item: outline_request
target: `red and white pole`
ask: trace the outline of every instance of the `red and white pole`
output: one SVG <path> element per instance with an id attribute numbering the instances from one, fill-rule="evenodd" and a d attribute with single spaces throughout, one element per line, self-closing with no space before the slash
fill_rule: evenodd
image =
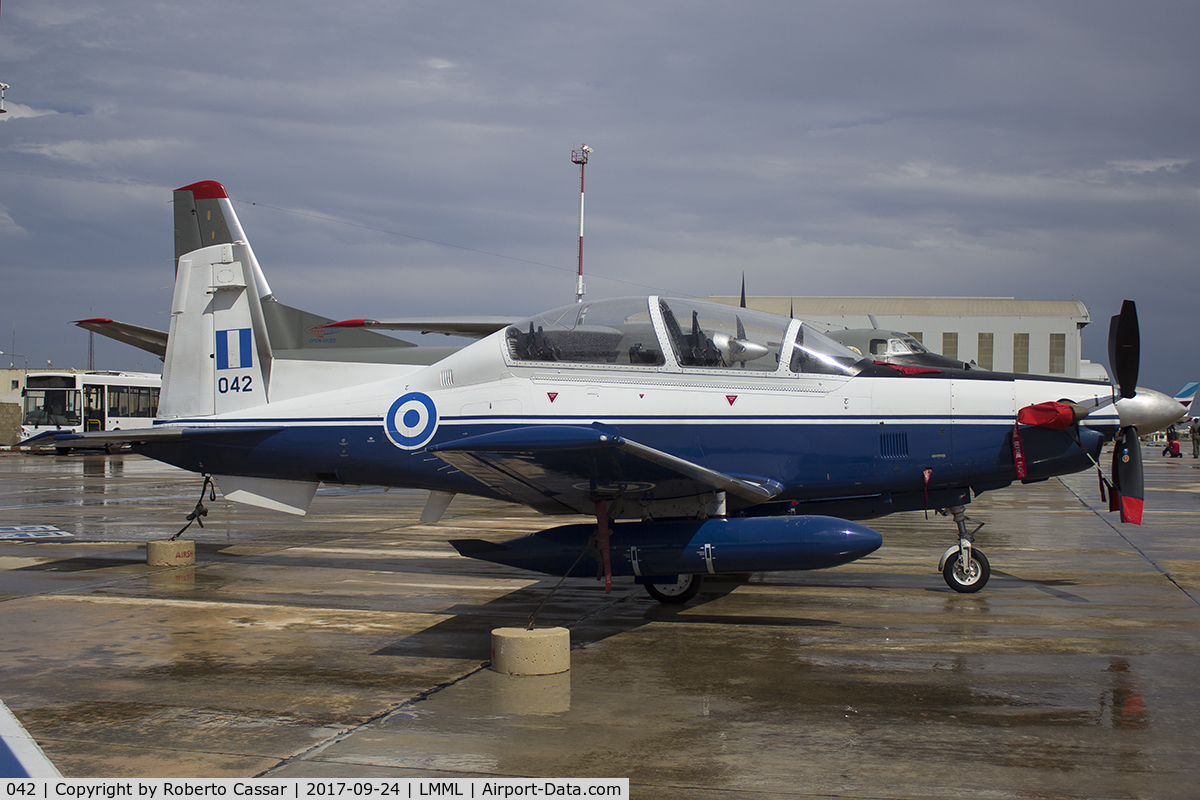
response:
<path id="1" fill-rule="evenodd" d="M 583 143 L 580 150 L 572 150 L 572 162 L 580 166 L 580 199 L 579 222 L 578 269 L 576 292 L 576 302 L 581 303 L 584 295 L 583 264 L 584 203 L 584 183 L 585 169 L 589 155 L 594 149 Z"/>

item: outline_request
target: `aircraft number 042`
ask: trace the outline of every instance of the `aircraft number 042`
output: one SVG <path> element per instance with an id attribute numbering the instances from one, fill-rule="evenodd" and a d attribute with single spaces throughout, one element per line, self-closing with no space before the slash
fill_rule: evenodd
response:
<path id="1" fill-rule="evenodd" d="M 252 392 L 252 376 L 247 375 L 245 376 L 235 376 L 231 379 L 226 377 L 220 377 L 217 382 L 217 389 L 219 393 L 224 394 L 230 392 Z"/>

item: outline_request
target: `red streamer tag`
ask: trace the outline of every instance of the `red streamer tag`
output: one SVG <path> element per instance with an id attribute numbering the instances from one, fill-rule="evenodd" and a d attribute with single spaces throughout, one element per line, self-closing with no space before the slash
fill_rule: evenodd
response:
<path id="1" fill-rule="evenodd" d="M 924 505 L 925 509 L 925 518 L 928 519 L 928 487 L 934 471 L 930 468 L 925 468 L 923 471 Z"/>
<path id="2" fill-rule="evenodd" d="M 1019 422 L 1015 422 L 1013 432 L 1012 441 L 1012 445 L 1017 477 L 1023 480 L 1027 477 L 1027 470 L 1019 428 Z"/>

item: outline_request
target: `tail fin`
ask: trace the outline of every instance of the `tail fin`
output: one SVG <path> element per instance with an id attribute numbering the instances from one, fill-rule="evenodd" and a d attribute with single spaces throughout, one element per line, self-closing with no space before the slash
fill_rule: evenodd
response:
<path id="1" fill-rule="evenodd" d="M 227 413 L 267 403 L 272 354 L 262 308 L 262 299 L 272 294 L 221 184 L 207 180 L 175 191 L 176 251 L 176 277 L 158 417 L 170 418 Z"/>
<path id="2" fill-rule="evenodd" d="M 174 191 L 175 245 L 175 258 L 177 267 L 180 258 L 202 248 L 219 244 L 245 243 L 249 254 L 250 263 L 261 298 L 271 297 L 272 292 L 252 251 L 223 185 L 214 181 L 202 181 Z"/>
<path id="3" fill-rule="evenodd" d="M 373 331 L 325 328 L 333 319 L 284 305 L 275 298 L 223 186 L 215 181 L 202 181 L 174 191 L 176 278 L 170 330 L 167 338 L 159 418 L 175 418 L 232 412 L 267 403 L 271 399 L 284 400 L 311 392 L 318 375 L 324 386 L 379 379 L 395 372 L 426 365 L 444 356 L 446 348 L 419 348 L 408 342 Z"/>

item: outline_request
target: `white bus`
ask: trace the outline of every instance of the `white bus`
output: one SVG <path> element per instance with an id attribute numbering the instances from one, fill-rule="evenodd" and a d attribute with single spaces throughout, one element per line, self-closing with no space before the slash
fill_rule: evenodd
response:
<path id="1" fill-rule="evenodd" d="M 25 379 L 21 436 L 23 442 L 37 436 L 49 445 L 52 434 L 68 432 L 118 430 L 150 427 L 157 412 L 161 375 L 145 373 L 94 371 L 80 372 L 59 371 L 28 373 Z"/>

